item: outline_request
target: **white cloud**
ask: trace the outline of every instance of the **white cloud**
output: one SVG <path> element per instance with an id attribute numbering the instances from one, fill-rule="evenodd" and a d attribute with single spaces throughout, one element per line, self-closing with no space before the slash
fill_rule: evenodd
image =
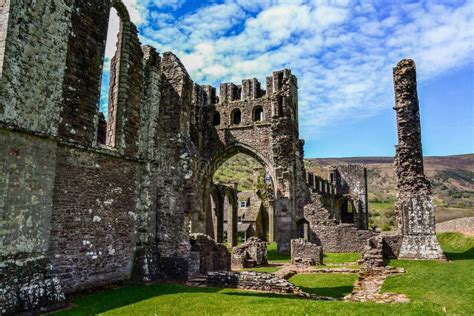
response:
<path id="1" fill-rule="evenodd" d="M 144 9 L 151 4 L 176 8 L 182 5 L 182 1 L 125 0 L 141 15 L 135 19 L 141 24 L 141 38 L 144 43 L 155 45 L 159 51 L 172 50 L 180 57 L 196 82 L 216 85 L 225 81 L 239 81 L 244 78 L 257 77 L 264 84 L 265 76 L 278 69 L 289 68 L 299 77 L 300 112 L 302 136 L 311 139 L 319 128 L 349 118 L 353 120 L 372 115 L 382 108 L 391 106 L 393 102 L 391 76 L 392 67 L 402 58 L 412 58 L 416 61 L 420 80 L 424 80 L 474 61 L 474 0 L 435 1 L 431 0 L 386 2 L 370 0 L 226 0 L 221 4 L 212 3 L 178 18 L 173 18 L 170 14 L 153 11 L 147 13 Z"/>

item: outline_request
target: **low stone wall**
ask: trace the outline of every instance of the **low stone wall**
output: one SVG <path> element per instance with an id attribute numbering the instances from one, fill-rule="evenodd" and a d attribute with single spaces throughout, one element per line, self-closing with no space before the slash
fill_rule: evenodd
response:
<path id="1" fill-rule="evenodd" d="M 319 265 L 323 264 L 323 251 L 322 247 L 312 243 L 308 242 L 303 239 L 292 239 L 291 242 L 291 264 L 315 265 Z"/>
<path id="2" fill-rule="evenodd" d="M 474 235 L 474 217 L 468 217 L 464 218 L 460 218 L 441 223 L 436 224 L 436 232 L 458 232 L 463 233 L 469 235 Z"/>
<path id="3" fill-rule="evenodd" d="M 264 265 L 268 263 L 267 254 L 267 243 L 261 240 L 256 237 L 251 237 L 243 244 L 237 247 L 233 247 L 232 261 L 231 259 L 233 269 L 238 269 L 247 268 Z"/>
<path id="4" fill-rule="evenodd" d="M 0 315 L 4 315 L 15 314 L 26 310 L 33 311 L 38 311 L 43 306 L 48 306 L 51 308 L 61 307 L 64 303 L 65 297 L 59 279 L 50 277 L 49 264 L 48 260 L 43 258 L 36 260 L 24 260 L 15 258 L 12 260 L 2 260 L 2 266 L 0 266 Z"/>
<path id="5" fill-rule="evenodd" d="M 203 234 L 193 234 L 190 236 L 191 250 L 195 263 L 199 268 L 196 267 L 195 271 L 189 274 L 199 274 L 203 275 L 210 271 L 230 271 L 230 267 L 231 260 L 229 252 L 225 246 L 217 243 L 207 235 Z"/>
<path id="6" fill-rule="evenodd" d="M 368 239 L 376 235 L 377 233 L 367 230 L 359 230 L 351 224 L 342 224 L 338 225 L 318 225 L 314 226 L 315 240 L 310 240 L 318 245 L 322 245 L 324 252 L 346 253 L 355 252 L 361 252 L 363 251 Z"/>
<path id="7" fill-rule="evenodd" d="M 261 273 L 250 271 L 244 271 L 242 272 L 209 272 L 207 275 L 207 285 L 213 287 L 233 288 L 266 292 L 282 294 L 297 294 L 301 292 L 300 289 L 293 284 L 286 280 L 273 274 L 267 273 Z"/>

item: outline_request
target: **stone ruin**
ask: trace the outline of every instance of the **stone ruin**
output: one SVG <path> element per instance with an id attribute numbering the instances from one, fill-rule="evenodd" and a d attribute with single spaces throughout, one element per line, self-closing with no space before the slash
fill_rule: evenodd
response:
<path id="1" fill-rule="evenodd" d="M 322 246 L 318 246 L 315 244 L 308 242 L 303 239 L 293 239 L 291 242 L 291 264 L 295 264 L 310 265 L 310 266 L 317 265 L 323 265 L 323 250 Z"/>
<path id="2" fill-rule="evenodd" d="M 394 108 L 397 114 L 398 136 L 398 145 L 396 149 L 396 155 L 395 164 L 398 181 L 397 185 L 399 190 L 398 200 L 396 204 L 396 210 L 401 237 L 401 244 L 398 256 L 402 258 L 415 259 L 440 259 L 444 258 L 442 250 L 436 238 L 435 229 L 434 205 L 430 182 L 424 174 L 419 106 L 417 93 L 416 70 L 415 63 L 411 60 L 401 60 L 394 70 L 394 79 L 396 104 Z"/>
<path id="3" fill-rule="evenodd" d="M 266 265 L 268 262 L 267 247 L 267 243 L 261 240 L 256 237 L 250 237 L 246 242 L 239 246 L 233 248 L 232 259 L 232 269 L 240 269 Z"/>
<path id="4" fill-rule="evenodd" d="M 200 275 L 204 275 L 208 272 L 215 271 L 231 271 L 231 256 L 226 247 L 222 244 L 218 244 L 211 238 L 207 235 L 203 234 L 191 234 L 191 254 L 195 254 L 197 261 L 193 264 L 189 266 L 197 268 L 194 273 L 189 273 L 189 277 Z"/>
<path id="5" fill-rule="evenodd" d="M 136 283 L 183 282 L 208 266 L 195 250 L 205 244 L 214 254 L 220 251 L 200 237 L 190 242 L 190 233 L 203 233 L 221 243 L 223 232 L 223 211 L 227 212 L 228 238 L 235 245 L 237 230 L 236 205 L 224 210 L 224 200 L 233 200 L 226 194 L 215 209 L 211 207 L 214 173 L 225 160 L 238 153 L 249 154 L 261 163 L 269 177 L 269 241 L 277 243 L 279 252 L 290 252 L 290 239 L 303 238 L 330 251 L 360 251 L 373 233 L 367 230 L 368 216 L 366 170 L 360 166 L 341 166 L 331 169 L 328 181 L 305 171 L 303 161 L 303 141 L 298 136 L 298 79 L 287 69 L 273 72 L 262 86 L 257 79 L 244 79 L 241 85 L 222 83 L 218 95 L 214 87 L 193 82 L 179 58 L 170 52 L 159 54 L 152 46 L 141 46 L 136 26 L 131 22 L 126 6 L 119 0 L 45 0 L 28 4 L 9 0 L 0 2 L 0 157 L 2 166 L 0 212 L 0 313 L 7 314 L 61 304 L 65 298 L 80 292 L 127 281 Z M 398 206 L 402 235 L 400 256 L 412 258 L 438 258 L 442 254 L 434 235 L 434 220 L 429 185 L 423 175 L 414 68 L 404 62 L 396 73 L 400 145 L 397 151 L 400 198 Z M 98 111 L 107 30 L 111 8 L 118 12 L 121 24 L 116 53 L 111 63 L 108 115 Z M 222 269 L 223 265 L 213 263 L 211 269 Z"/>

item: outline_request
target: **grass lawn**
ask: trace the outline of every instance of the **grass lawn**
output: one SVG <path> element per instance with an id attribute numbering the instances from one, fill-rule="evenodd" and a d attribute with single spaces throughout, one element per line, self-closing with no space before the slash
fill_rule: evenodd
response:
<path id="1" fill-rule="evenodd" d="M 339 298 L 341 298 L 352 292 L 353 285 L 357 278 L 357 274 L 341 274 L 334 273 L 330 274 L 301 274 L 293 276 L 290 281 L 299 287 L 304 291 L 308 293 Z"/>
<path id="2" fill-rule="evenodd" d="M 267 251 L 268 261 L 273 262 L 281 263 L 290 262 L 291 259 L 289 254 L 279 254 L 277 251 L 277 244 L 275 243 L 269 243 L 268 246 Z"/>
<path id="3" fill-rule="evenodd" d="M 282 268 L 282 266 L 262 266 L 264 267 L 260 267 L 241 269 L 244 271 L 253 271 L 265 273 L 272 273 L 276 272 Z"/>
<path id="4" fill-rule="evenodd" d="M 474 315 L 474 238 L 469 238 L 459 234 L 446 233 L 438 235 L 447 256 L 451 261 L 447 263 L 432 261 L 414 261 L 392 260 L 391 265 L 406 268 L 407 273 L 388 278 L 382 290 L 407 294 L 411 300 L 411 304 L 390 304 L 335 302 L 315 301 L 261 293 L 246 292 L 228 289 L 200 288 L 193 288 L 177 285 L 159 285 L 135 287 L 124 287 L 82 297 L 74 301 L 75 308 L 57 313 L 55 315 L 92 315 L 100 313 L 107 315 L 262 315 L 266 314 L 277 315 L 413 315 Z M 291 279 L 306 291 L 329 296 L 340 297 L 349 292 L 355 276 L 335 274 L 297 275 Z"/>

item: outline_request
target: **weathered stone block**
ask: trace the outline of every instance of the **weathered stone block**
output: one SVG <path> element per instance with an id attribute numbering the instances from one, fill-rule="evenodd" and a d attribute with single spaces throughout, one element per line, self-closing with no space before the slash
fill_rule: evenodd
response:
<path id="1" fill-rule="evenodd" d="M 323 265 L 323 247 L 317 245 L 306 241 L 303 239 L 292 239 L 291 242 L 291 264 L 318 265 Z"/>
<path id="2" fill-rule="evenodd" d="M 267 243 L 258 239 L 257 237 L 251 237 L 243 244 L 237 247 L 233 247 L 232 262 L 232 268 L 237 269 L 247 268 L 252 267 L 264 265 L 268 263 L 267 254 Z"/>
<path id="3" fill-rule="evenodd" d="M 197 263 L 198 267 L 193 273 L 197 272 L 202 275 L 208 272 L 213 271 L 230 271 L 230 254 L 226 247 L 222 244 L 218 244 L 212 239 L 208 235 L 202 234 L 191 234 L 190 238 L 191 248 L 191 253 L 195 253 L 197 260 L 195 264 Z"/>

